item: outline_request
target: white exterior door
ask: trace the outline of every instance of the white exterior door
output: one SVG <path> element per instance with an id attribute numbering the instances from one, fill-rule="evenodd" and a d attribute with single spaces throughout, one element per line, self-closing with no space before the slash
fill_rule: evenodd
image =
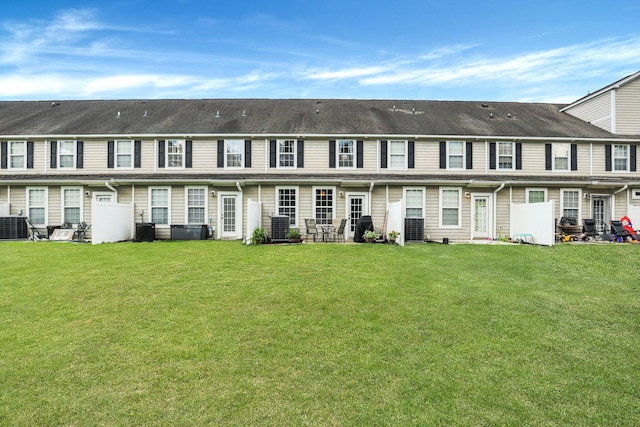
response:
<path id="1" fill-rule="evenodd" d="M 241 193 L 237 192 L 221 192 L 219 195 L 219 207 L 218 205 L 219 218 L 218 222 L 219 238 L 224 239 L 242 239 L 242 200 Z"/>
<path id="2" fill-rule="evenodd" d="M 492 237 L 493 233 L 492 225 L 493 221 L 492 206 L 492 195 L 488 194 L 474 194 L 472 197 L 472 216 L 471 220 L 472 226 L 472 239 L 484 239 Z"/>
<path id="3" fill-rule="evenodd" d="M 591 195 L 592 217 L 595 221 L 597 232 L 604 232 L 607 225 L 611 219 L 610 196 Z"/>
<path id="4" fill-rule="evenodd" d="M 346 200 L 346 210 L 348 222 L 348 236 L 353 238 L 356 222 L 364 215 L 369 215 L 368 193 L 347 193 Z"/>

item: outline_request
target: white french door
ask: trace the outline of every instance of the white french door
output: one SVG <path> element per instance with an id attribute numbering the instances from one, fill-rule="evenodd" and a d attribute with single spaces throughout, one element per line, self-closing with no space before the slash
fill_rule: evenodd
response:
<path id="1" fill-rule="evenodd" d="M 220 239 L 238 239 L 242 238 L 242 200 L 241 193 L 237 192 L 219 192 L 218 209 L 219 214 L 218 225 L 218 231 Z"/>
<path id="2" fill-rule="evenodd" d="M 488 194 L 472 194 L 472 216 L 471 220 L 472 224 L 472 234 L 471 238 L 474 239 L 488 238 L 493 237 L 493 218 L 492 195 Z"/>
<path id="3" fill-rule="evenodd" d="M 348 221 L 348 233 L 349 237 L 353 237 L 356 223 L 363 215 L 369 215 L 369 210 L 368 193 L 347 193 L 346 200 L 346 209 Z"/>

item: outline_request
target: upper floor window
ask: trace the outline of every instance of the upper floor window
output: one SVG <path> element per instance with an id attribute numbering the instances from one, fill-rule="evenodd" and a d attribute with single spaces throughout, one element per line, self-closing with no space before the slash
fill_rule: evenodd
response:
<path id="1" fill-rule="evenodd" d="M 464 169 L 465 165 L 464 163 L 465 157 L 465 142 L 459 141 L 447 141 L 447 169 Z"/>
<path id="2" fill-rule="evenodd" d="M 50 168 L 62 168 L 64 169 L 83 168 L 83 149 L 84 145 L 83 141 L 67 140 L 62 140 L 58 141 L 50 141 L 50 145 L 51 149 L 50 154 Z"/>
<path id="3" fill-rule="evenodd" d="M 515 155 L 514 144 L 511 142 L 498 142 L 498 169 L 510 170 L 514 169 L 514 159 Z"/>
<path id="4" fill-rule="evenodd" d="M 58 141 L 58 168 L 75 168 L 76 164 L 76 141 Z"/>
<path id="5" fill-rule="evenodd" d="M 134 146 L 133 141 L 129 140 L 116 140 L 115 143 L 115 164 L 116 168 L 133 168 L 133 150 Z"/>
<path id="6" fill-rule="evenodd" d="M 555 170 L 562 171 L 569 170 L 570 160 L 570 143 L 554 143 L 553 146 L 553 169 Z"/>
<path id="7" fill-rule="evenodd" d="M 425 190 L 424 188 L 404 188 L 405 208 L 405 216 L 411 218 L 424 218 Z"/>
<path id="8" fill-rule="evenodd" d="M 225 140 L 225 167 L 230 168 L 240 168 L 244 167 L 244 140 Z"/>
<path id="9" fill-rule="evenodd" d="M 637 145 L 619 144 L 612 144 L 614 145 L 607 144 L 605 147 L 605 167 L 606 171 L 629 172 L 637 172 Z"/>
<path id="10" fill-rule="evenodd" d="M 167 140 L 166 163 L 168 168 L 183 168 L 184 166 L 185 144 L 184 140 L 171 139 L 173 140 Z"/>
<path id="11" fill-rule="evenodd" d="M 278 160 L 278 168 L 296 168 L 296 140 L 277 140 Z"/>
<path id="12" fill-rule="evenodd" d="M 9 158 L 8 164 L 10 169 L 26 169 L 26 163 L 27 158 L 26 154 L 26 142 L 9 141 L 9 150 L 8 154 Z"/>
<path id="13" fill-rule="evenodd" d="M 407 169 L 407 141 L 403 140 L 389 140 L 388 164 L 390 169 Z"/>
<path id="14" fill-rule="evenodd" d="M 356 145 L 354 140 L 337 140 L 337 162 L 338 168 L 355 168 Z"/>
<path id="15" fill-rule="evenodd" d="M 623 171 L 625 172 L 629 170 L 629 145 L 613 145 L 613 171 Z"/>

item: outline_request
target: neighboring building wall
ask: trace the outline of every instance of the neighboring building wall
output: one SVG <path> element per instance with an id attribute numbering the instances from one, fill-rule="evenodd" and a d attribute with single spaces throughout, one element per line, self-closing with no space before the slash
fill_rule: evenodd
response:
<path id="1" fill-rule="evenodd" d="M 640 79 L 637 79 L 619 88 L 616 92 L 616 133 L 625 135 L 640 134 Z"/>
<path id="2" fill-rule="evenodd" d="M 613 133 L 612 126 L 612 96 L 610 90 L 566 110 L 565 112 L 592 124 Z"/>

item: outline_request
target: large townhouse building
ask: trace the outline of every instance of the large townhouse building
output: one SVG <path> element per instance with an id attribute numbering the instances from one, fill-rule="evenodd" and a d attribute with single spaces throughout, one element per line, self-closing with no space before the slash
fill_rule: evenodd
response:
<path id="1" fill-rule="evenodd" d="M 241 99 L 48 101 L 0 102 L 0 206 L 5 206 L 5 215 L 23 215 L 44 232 L 53 224 L 90 222 L 92 201 L 133 204 L 136 222 L 155 224 L 156 238 L 169 238 L 171 225 L 208 224 L 219 239 L 239 239 L 251 234 L 247 220 L 248 203 L 259 202 L 261 220 L 269 232 L 270 216 L 288 216 L 291 227 L 305 228 L 304 218 L 315 218 L 319 224 L 348 218 L 347 236 L 352 238 L 356 221 L 363 215 L 371 215 L 375 224 L 383 224 L 389 204 L 402 201 L 402 216 L 413 229 L 401 230 L 407 240 L 451 238 L 452 242 L 510 236 L 510 210 L 513 203 L 533 203 L 555 200 L 555 217 L 594 218 L 599 226 L 628 213 L 640 200 L 640 179 L 637 162 L 637 146 L 640 142 L 640 83 L 639 72 L 570 105 L 503 102 L 311 99 Z"/>

